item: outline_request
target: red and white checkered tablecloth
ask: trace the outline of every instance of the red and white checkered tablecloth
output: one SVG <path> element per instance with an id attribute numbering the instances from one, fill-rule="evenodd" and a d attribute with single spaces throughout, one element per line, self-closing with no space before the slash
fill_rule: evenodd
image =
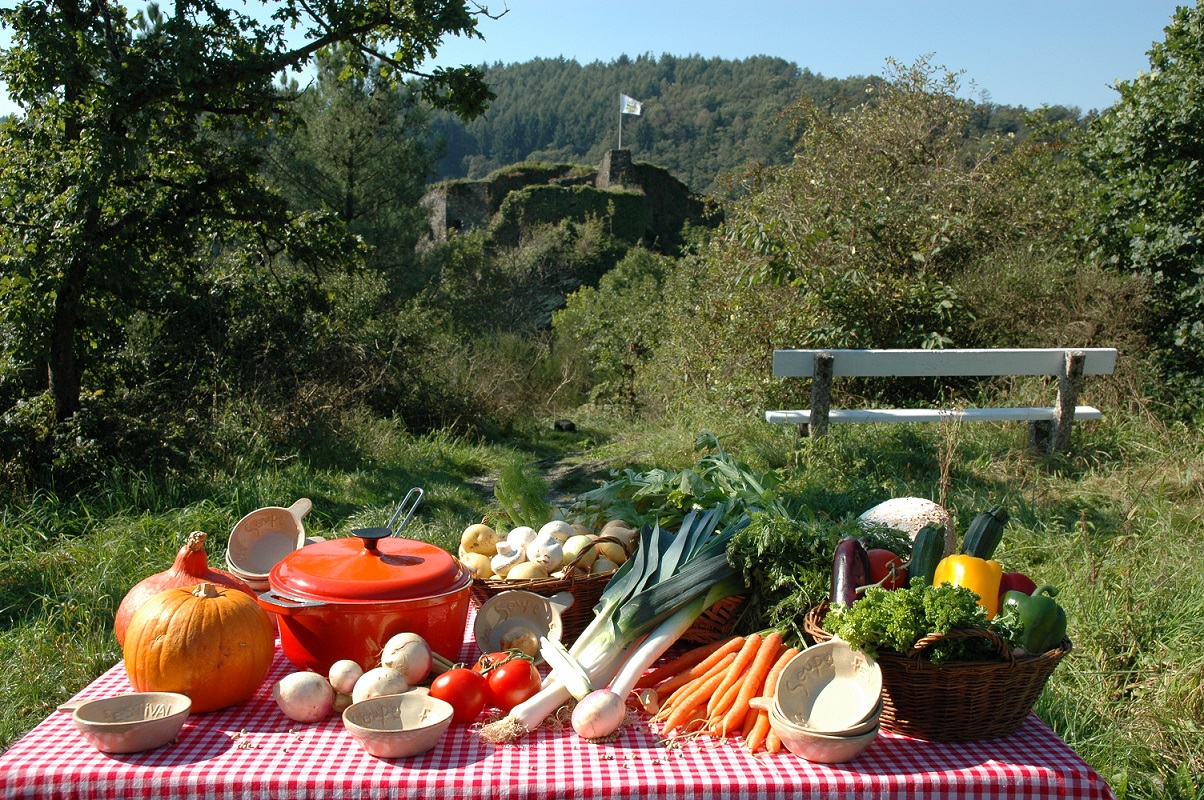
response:
<path id="1" fill-rule="evenodd" d="M 270 675 L 254 698 L 234 708 L 190 717 L 174 744 L 139 754 L 112 756 L 95 751 L 76 731 L 68 713 L 54 713 L 0 755 L 0 796 L 26 799 L 163 797 L 216 799 L 435 798 L 510 800 L 633 798 L 752 800 L 756 798 L 994 798 L 1016 800 L 1047 798 L 1115 798 L 1108 784 L 1035 715 L 1010 737 L 983 742 L 935 743 L 883 732 L 859 758 L 843 765 L 812 764 L 784 750 L 776 755 L 749 755 L 737 740 L 717 741 L 702 737 L 678 748 L 665 749 L 648 723 L 626 728 L 613 744 L 589 744 L 570 731 L 541 729 L 515 745 L 488 745 L 468 726 L 452 726 L 432 751 L 412 759 L 384 760 L 367 755 L 344 730 L 337 716 L 318 724 L 297 724 L 285 718 L 269 695 L 272 683 L 295 668 L 278 652 Z M 79 693 L 76 699 L 92 699 L 132 691 L 120 662 Z M 477 650 L 470 638 L 461 657 L 467 662 Z"/>

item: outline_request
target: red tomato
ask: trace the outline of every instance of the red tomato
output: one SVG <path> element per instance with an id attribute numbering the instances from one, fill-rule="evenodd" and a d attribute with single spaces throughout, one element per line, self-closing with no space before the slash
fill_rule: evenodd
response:
<path id="1" fill-rule="evenodd" d="M 486 675 L 495 667 L 509 660 L 513 657 L 509 652 L 494 652 L 482 654 L 472 668 L 475 673 Z"/>
<path id="2" fill-rule="evenodd" d="M 536 694 L 541 689 L 541 678 L 532 661 L 524 658 L 514 658 L 495 667 L 488 672 L 487 677 L 489 704 L 507 713 L 515 706 Z"/>
<path id="3" fill-rule="evenodd" d="M 475 720 L 486 704 L 488 688 L 487 680 L 477 672 L 464 667 L 449 669 L 435 678 L 430 687 L 430 696 L 447 702 L 453 706 L 452 721 L 456 723 L 469 723 Z"/>
<path id="4" fill-rule="evenodd" d="M 886 549 L 868 549 L 868 553 L 870 564 L 870 583 L 877 583 L 882 580 L 881 586 L 885 589 L 891 590 L 907 586 L 907 574 L 903 559 L 893 552 Z M 893 577 L 891 574 L 892 566 L 894 570 Z"/>

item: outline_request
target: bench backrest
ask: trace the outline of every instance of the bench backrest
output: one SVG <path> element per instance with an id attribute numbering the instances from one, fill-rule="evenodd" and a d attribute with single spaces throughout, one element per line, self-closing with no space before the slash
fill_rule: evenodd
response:
<path id="1" fill-rule="evenodd" d="M 773 356 L 773 376 L 778 377 L 813 377 L 814 358 L 817 353 L 830 353 L 833 357 L 832 376 L 866 377 L 1002 376 L 1007 375 L 1059 375 L 1065 368 L 1067 352 L 1084 352 L 1083 375 L 1112 374 L 1118 353 L 1113 348 L 1017 348 L 1012 349 L 955 349 L 935 350 L 913 349 L 889 350 L 775 350 Z"/>

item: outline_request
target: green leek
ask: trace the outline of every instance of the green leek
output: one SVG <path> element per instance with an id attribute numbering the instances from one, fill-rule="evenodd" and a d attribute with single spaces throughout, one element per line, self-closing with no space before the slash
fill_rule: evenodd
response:
<path id="1" fill-rule="evenodd" d="M 747 516 L 723 531 L 715 532 L 726 508 L 721 507 L 687 513 L 676 533 L 649 524 L 643 527 L 635 553 L 610 579 L 594 609 L 595 618 L 564 655 L 574 660 L 592 686 L 606 686 L 617 673 L 623 674 L 621 689 L 642 663 L 654 661 L 709 605 L 722 597 L 744 590 L 726 559 L 726 545 L 736 531 L 748 523 Z M 580 676 L 572 677 L 577 667 L 568 665 L 552 671 L 539 694 L 512 709 L 507 717 L 482 729 L 482 736 L 493 741 L 513 741 L 534 729 L 573 695 L 565 685 L 566 678 L 580 691 Z M 637 647 L 646 635 L 645 649 Z"/>

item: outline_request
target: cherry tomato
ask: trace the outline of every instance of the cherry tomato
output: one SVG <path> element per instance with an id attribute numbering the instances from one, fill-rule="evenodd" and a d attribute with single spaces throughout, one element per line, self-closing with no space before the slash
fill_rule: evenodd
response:
<path id="1" fill-rule="evenodd" d="M 442 673 L 433 680 L 430 687 L 430 696 L 447 702 L 453 706 L 452 721 L 459 724 L 469 723 L 475 720 L 483 709 L 487 701 L 488 685 L 487 681 L 482 675 L 465 667 L 457 667 Z"/>
<path id="2" fill-rule="evenodd" d="M 870 583 L 877 583 L 882 580 L 881 586 L 885 589 L 891 590 L 907 586 L 907 574 L 903 559 L 893 552 L 886 549 L 868 549 L 868 553 L 870 564 Z M 894 567 L 894 575 L 890 573 Z"/>
<path id="3" fill-rule="evenodd" d="M 506 661 L 489 670 L 487 677 L 489 701 L 491 705 L 505 712 L 539 692 L 541 687 L 541 676 L 531 660 L 519 657 Z"/>

